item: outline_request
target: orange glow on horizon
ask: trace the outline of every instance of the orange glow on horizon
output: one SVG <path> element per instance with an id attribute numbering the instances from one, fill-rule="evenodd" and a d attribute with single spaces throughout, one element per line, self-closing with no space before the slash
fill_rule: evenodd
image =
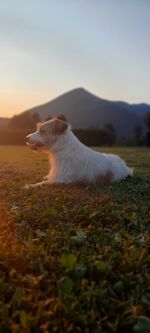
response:
<path id="1" fill-rule="evenodd" d="M 31 102 L 33 103 L 28 102 L 28 104 L 18 103 L 19 104 L 9 103 L 1 103 L 0 101 L 0 117 L 6 117 L 11 118 L 13 116 L 23 112 L 24 111 L 25 111 L 37 105 L 38 103 Z"/>
<path id="2" fill-rule="evenodd" d="M 7 117 L 9 118 L 16 114 L 19 114 L 22 110 L 21 108 L 16 105 L 11 104 L 11 105 L 8 103 L 3 103 L 5 102 L 1 103 L 0 101 L 0 117 Z"/>
<path id="3" fill-rule="evenodd" d="M 13 116 L 29 109 L 48 102 L 54 98 L 55 98 L 55 96 L 48 92 L 42 93 L 41 94 L 37 92 L 38 93 L 32 94 L 27 94 L 27 92 L 23 95 L 18 92 L 16 97 L 16 91 L 14 95 L 14 93 L 1 91 L 0 94 L 0 117 L 7 117 L 9 118 Z"/>

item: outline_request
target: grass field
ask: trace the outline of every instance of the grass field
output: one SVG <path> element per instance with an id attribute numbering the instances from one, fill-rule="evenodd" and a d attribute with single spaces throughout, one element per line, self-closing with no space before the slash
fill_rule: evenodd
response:
<path id="1" fill-rule="evenodd" d="M 125 148 L 108 148 L 100 150 L 117 153 L 127 161 L 135 169 L 134 178 L 101 188 L 89 185 L 67 185 L 47 186 L 36 189 L 24 190 L 24 184 L 40 181 L 47 174 L 48 164 L 45 156 L 41 154 L 35 154 L 24 147 L 15 147 L 0 147 L 0 294 L 0 333 L 13 332 L 17 333 L 80 332 L 90 333 L 111 332 L 125 332 L 146 333 L 150 332 L 150 193 L 150 153 L 147 149 Z"/>

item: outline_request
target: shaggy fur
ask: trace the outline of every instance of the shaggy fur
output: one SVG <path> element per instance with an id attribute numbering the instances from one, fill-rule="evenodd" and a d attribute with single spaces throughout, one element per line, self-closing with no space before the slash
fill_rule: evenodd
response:
<path id="1" fill-rule="evenodd" d="M 49 155 L 50 169 L 49 174 L 45 177 L 45 181 L 43 181 L 34 185 L 28 185 L 25 187 L 33 186 L 37 186 L 45 184 L 62 183 L 84 182 L 97 183 L 101 185 L 115 181 L 120 181 L 125 178 L 133 175 L 133 170 L 127 166 L 125 162 L 117 155 L 110 155 L 94 151 L 89 148 L 80 142 L 71 130 L 69 124 L 56 118 L 51 120 L 37 125 L 37 131 L 27 136 L 27 144 L 31 149 L 45 152 Z"/>

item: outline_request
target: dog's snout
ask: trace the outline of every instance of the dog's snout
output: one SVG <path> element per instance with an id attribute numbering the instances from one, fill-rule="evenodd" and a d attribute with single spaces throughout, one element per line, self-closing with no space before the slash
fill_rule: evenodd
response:
<path id="1" fill-rule="evenodd" d="M 25 141 L 28 142 L 29 142 L 30 139 L 30 135 L 28 135 L 25 137 Z"/>

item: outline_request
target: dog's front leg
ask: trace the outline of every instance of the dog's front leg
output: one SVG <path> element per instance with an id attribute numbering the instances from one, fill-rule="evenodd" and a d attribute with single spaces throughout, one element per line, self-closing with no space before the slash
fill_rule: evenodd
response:
<path id="1" fill-rule="evenodd" d="M 49 185 L 52 183 L 48 180 L 40 182 L 33 184 L 27 184 L 25 185 L 25 189 L 35 188 L 39 187 L 43 185 Z"/>
<path id="2" fill-rule="evenodd" d="M 35 188 L 39 187 L 43 185 L 47 185 L 58 184 L 67 183 L 66 180 L 59 177 L 55 177 L 55 178 L 40 182 L 39 182 L 35 184 L 27 184 L 25 185 L 25 189 Z"/>

